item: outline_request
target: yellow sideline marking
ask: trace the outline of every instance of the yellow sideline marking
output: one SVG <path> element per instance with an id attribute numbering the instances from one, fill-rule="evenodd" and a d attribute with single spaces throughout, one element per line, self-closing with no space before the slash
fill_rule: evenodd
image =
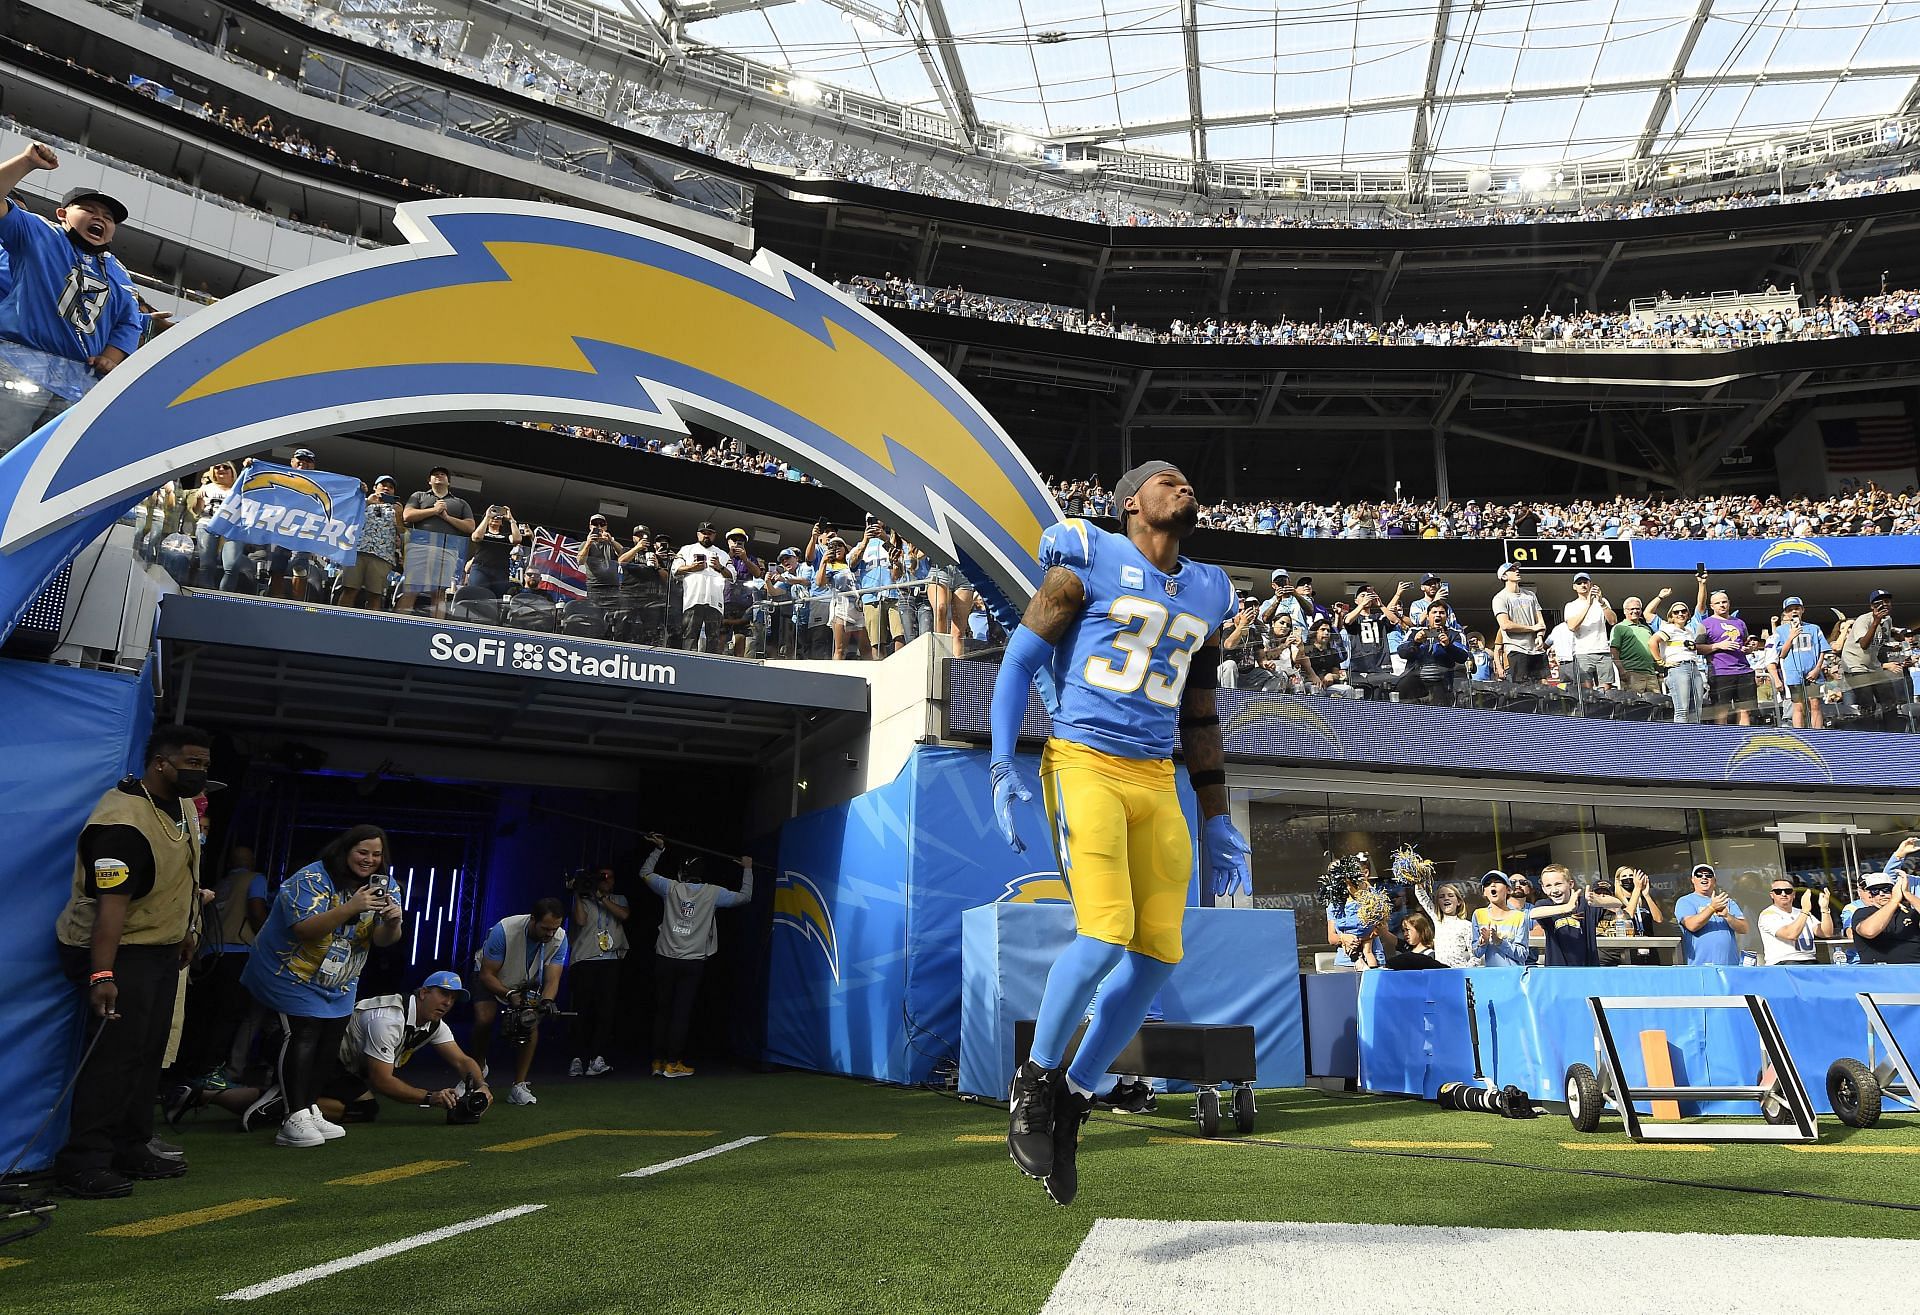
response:
<path id="1" fill-rule="evenodd" d="M 1790 1146 L 1786 1149 L 1801 1153 L 1872 1155 L 1920 1155 L 1920 1146 Z"/>
<path id="2" fill-rule="evenodd" d="M 465 1161 L 443 1160 L 422 1160 L 327 1181 L 329 1185 L 366 1186 L 382 1184 L 464 1165 Z"/>
<path id="3" fill-rule="evenodd" d="M 95 1236 L 136 1237 L 156 1236 L 191 1227 L 223 1220 L 291 1203 L 295 1198 L 260 1198 L 238 1200 L 197 1210 L 161 1216 L 95 1231 Z"/>
<path id="4" fill-rule="evenodd" d="M 516 1152 L 540 1148 L 580 1138 L 599 1137 L 709 1138 L 719 1134 L 715 1130 L 605 1129 L 574 1129 L 481 1147 L 484 1152 Z"/>
<path id="5" fill-rule="evenodd" d="M 1196 1135 L 1176 1137 L 1168 1136 L 1150 1136 L 1148 1140 L 1149 1144 L 1192 1146 L 1221 1146 L 1237 1144 L 1233 1140 L 1200 1138 Z"/>
<path id="6" fill-rule="evenodd" d="M 826 1141 L 891 1140 L 898 1136 L 898 1132 L 846 1132 L 824 1131 L 790 1131 L 772 1134 L 777 1139 L 812 1140 Z"/>
<path id="7" fill-rule="evenodd" d="M 0 1269 L 5 1269 L 24 1265 L 30 1262 L 26 1260 L 17 1258 L 0 1258 Z"/>
<path id="8" fill-rule="evenodd" d="M 1713 1146 L 1696 1143 L 1648 1143 L 1595 1141 L 1591 1142 L 1563 1142 L 1558 1144 L 1564 1149 L 1576 1151 L 1640 1151 L 1663 1152 L 1689 1152 L 1702 1153 L 1714 1151 Z"/>
<path id="9" fill-rule="evenodd" d="M 1388 1149 L 1478 1150 L 1489 1150 L 1493 1148 L 1491 1143 L 1480 1141 L 1415 1141 L 1393 1140 L 1353 1140 L 1348 1144 L 1355 1148 Z"/>
<path id="10" fill-rule="evenodd" d="M 1004 1143 L 1006 1139 L 1004 1134 L 962 1134 L 955 1137 L 955 1141 L 961 1143 L 988 1144 L 999 1144 Z"/>

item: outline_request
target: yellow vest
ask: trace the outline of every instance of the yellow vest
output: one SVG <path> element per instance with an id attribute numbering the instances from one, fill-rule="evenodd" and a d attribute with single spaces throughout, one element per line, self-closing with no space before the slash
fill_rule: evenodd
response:
<path id="1" fill-rule="evenodd" d="M 164 813 L 143 793 L 128 794 L 116 786 L 100 798 L 85 826 L 129 826 L 146 838 L 154 858 L 154 885 L 148 894 L 130 902 L 119 943 L 126 945 L 173 945 L 186 938 L 197 906 L 197 877 L 200 855 L 197 821 L 191 804 L 177 803 L 185 828 L 164 821 Z M 90 944 L 98 904 L 87 892 L 87 871 L 76 850 L 70 898 L 56 926 L 57 937 L 62 944 L 81 948 Z"/>

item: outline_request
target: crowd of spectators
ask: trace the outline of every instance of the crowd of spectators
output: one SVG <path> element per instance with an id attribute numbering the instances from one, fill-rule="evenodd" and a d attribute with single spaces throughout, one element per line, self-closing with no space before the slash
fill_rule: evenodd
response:
<path id="1" fill-rule="evenodd" d="M 1201 526 L 1229 531 L 1314 539 L 1428 538 L 1449 539 L 1562 538 L 1571 539 L 1769 539 L 1920 534 L 1920 488 L 1910 486 L 1895 495 L 1870 482 L 1843 484 L 1843 491 L 1825 499 L 1752 494 L 1709 494 L 1687 497 L 1628 495 L 1566 503 L 1544 501 L 1440 503 L 1434 500 L 1326 501 L 1233 500 L 1211 503 L 1201 511 Z M 1078 479 L 1048 478 L 1049 490 L 1068 517 L 1112 518 L 1113 494 L 1097 476 Z"/>
<path id="2" fill-rule="evenodd" d="M 1674 938 L 1672 962 L 1693 966 L 1813 964 L 1823 957 L 1840 964 L 1920 963 L 1920 836 L 1902 838 L 1882 866 L 1826 879 L 1777 871 L 1729 873 L 1740 883 L 1764 881 L 1769 903 L 1754 918 L 1745 911 L 1712 862 L 1697 862 L 1684 874 L 1656 874 L 1625 864 L 1584 881 L 1566 864 L 1548 863 L 1533 874 L 1490 868 L 1476 882 L 1437 879 L 1436 865 L 1403 848 L 1378 867 L 1365 850 L 1335 859 L 1318 885 L 1334 968 L 1387 969 L 1643 966 L 1665 961 L 1656 949 L 1633 944 L 1651 937 Z"/>
<path id="3" fill-rule="evenodd" d="M 1669 716 L 1676 722 L 1769 723 L 1819 729 L 1832 722 L 1858 729 L 1913 730 L 1920 710 L 1920 635 L 1894 622 L 1892 593 L 1873 588 L 1860 611 L 1816 618 L 1799 596 L 1785 596 L 1765 626 L 1743 620 L 1730 590 L 1710 588 L 1703 569 L 1691 604 L 1664 586 L 1644 599 L 1622 582 L 1617 606 L 1604 583 L 1584 572 L 1573 575 L 1569 602 L 1544 602 L 1517 566 L 1506 565 L 1485 603 L 1454 598 L 1451 583 L 1437 574 L 1398 582 L 1390 595 L 1362 582 L 1352 596 L 1322 600 L 1312 577 L 1275 569 L 1269 597 L 1242 592 L 1238 613 L 1226 623 L 1219 680 L 1225 686 L 1279 692 L 1564 712 L 1645 720 Z"/>
<path id="4" fill-rule="evenodd" d="M 757 122 L 736 142 L 727 114 L 674 96 L 617 94 L 613 78 L 550 52 L 496 41 L 483 55 L 459 48 L 456 20 L 422 13 L 341 12 L 310 0 L 270 0 L 276 8 L 304 23 L 521 94 L 572 100 L 625 126 L 735 163 L 783 169 L 1114 227 L 1179 227 L 1385 230 L 1520 225 L 1645 218 L 1734 211 L 1908 190 L 1920 185 L 1920 175 L 1884 161 L 1829 173 L 1799 189 L 1776 185 L 1705 196 L 1664 195 L 1543 202 L 1517 190 L 1488 189 L 1464 201 L 1450 201 L 1419 212 L 1383 205 L 1323 211 L 1291 200 L 1254 207 L 1230 204 L 1205 212 L 1133 202 L 1109 183 L 1110 196 L 1025 180 L 994 196 L 962 172 L 923 164 L 879 149 L 872 139 L 854 142 Z M 1905 145 L 1897 129 L 1882 139 L 1888 155 Z"/>
<path id="5" fill-rule="evenodd" d="M 1235 320 L 1213 317 L 1192 321 L 1176 319 L 1163 329 L 1116 321 L 1103 314 L 1048 303 L 922 286 L 889 274 L 879 278 L 858 276 L 840 286 L 862 302 L 1095 336 L 1161 344 L 1252 346 L 1500 346 L 1710 350 L 1920 330 L 1920 291 L 1899 290 L 1855 300 L 1836 296 L 1792 308 L 1657 309 L 1644 313 L 1609 311 L 1553 312 L 1504 318 L 1473 315 L 1411 321 L 1404 317 L 1378 322 L 1348 317 L 1307 321 L 1288 318 Z M 1778 296 L 1772 289 L 1754 299 Z"/>
<path id="6" fill-rule="evenodd" d="M 882 659 L 929 631 L 949 635 L 962 650 L 985 646 L 996 634 L 982 599 L 958 570 L 939 566 L 875 515 L 867 514 L 858 534 L 817 521 L 805 543 L 767 551 L 743 528 L 700 523 L 687 543 L 639 522 L 616 529 L 603 513 L 590 517 L 580 537 L 521 522 L 510 506 L 494 504 L 478 510 L 455 490 L 446 467 L 433 468 L 425 487 L 403 498 L 392 475 L 362 479 L 363 525 L 353 560 L 341 564 L 319 553 L 220 537 L 215 519 L 252 462 L 222 462 L 154 490 L 130 515 L 138 552 L 187 587 L 489 624 L 755 658 Z M 314 450 L 300 447 L 290 460 L 295 470 L 320 470 Z"/>

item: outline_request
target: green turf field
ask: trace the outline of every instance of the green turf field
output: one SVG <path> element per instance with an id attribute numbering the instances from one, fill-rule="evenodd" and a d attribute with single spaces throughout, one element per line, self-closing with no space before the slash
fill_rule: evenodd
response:
<path id="1" fill-rule="evenodd" d="M 144 1185 L 123 1201 L 62 1203 L 51 1231 L 0 1252 L 0 1310 L 45 1314 L 229 1310 L 573 1311 L 1038 1311 L 1096 1218 L 1390 1222 L 1588 1229 L 1920 1237 L 1920 1213 L 1399 1157 L 1344 1154 L 1274 1145 L 1279 1139 L 1347 1149 L 1357 1142 L 1487 1143 L 1457 1152 L 1547 1166 L 1804 1190 L 1920 1204 L 1920 1116 L 1890 1115 L 1870 1133 L 1822 1124 L 1822 1153 L 1725 1145 L 1706 1150 L 1628 1149 L 1614 1123 L 1583 1139 L 1559 1116 L 1524 1124 L 1399 1100 L 1331 1097 L 1305 1091 L 1263 1093 L 1259 1130 L 1246 1144 L 1197 1141 L 1185 1099 L 1165 1098 L 1155 1115 L 1095 1117 L 1083 1142 L 1081 1200 L 1064 1210 L 1012 1167 L 1000 1142 L 1005 1116 L 995 1107 L 815 1075 L 704 1073 L 690 1081 L 545 1079 L 536 1108 L 496 1107 L 480 1125 L 451 1129 L 424 1112 L 389 1108 L 383 1121 L 318 1150 L 275 1149 L 268 1133 L 244 1137 L 230 1117 L 207 1113 L 177 1133 L 194 1166 L 186 1179 Z M 221 1295 L 420 1233 L 525 1204 L 543 1209 L 249 1302 L 221 1302 Z M 642 1179 L 621 1174 L 756 1135 L 766 1139 Z"/>

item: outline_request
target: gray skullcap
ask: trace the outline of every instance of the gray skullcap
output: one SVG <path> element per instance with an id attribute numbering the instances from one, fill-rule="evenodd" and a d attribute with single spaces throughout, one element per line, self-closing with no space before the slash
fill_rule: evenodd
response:
<path id="1" fill-rule="evenodd" d="M 1125 502 L 1137 494 L 1147 481 L 1159 473 L 1166 471 L 1178 471 L 1179 467 L 1169 462 L 1161 460 L 1150 460 L 1135 467 L 1122 475 L 1115 485 L 1114 493 L 1116 509 L 1122 521 L 1126 517 Z"/>

